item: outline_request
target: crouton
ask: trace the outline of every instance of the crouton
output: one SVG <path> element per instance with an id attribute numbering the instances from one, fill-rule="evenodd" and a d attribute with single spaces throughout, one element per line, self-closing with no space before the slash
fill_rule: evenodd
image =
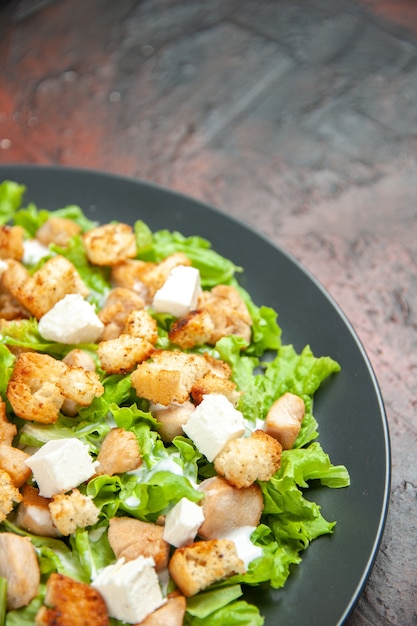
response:
<path id="1" fill-rule="evenodd" d="M 292 448 L 300 430 L 302 421 L 305 414 L 305 404 L 302 398 L 294 394 L 287 392 L 275 401 L 269 410 L 265 422 L 265 432 L 279 441 L 283 449 L 287 450 Z"/>
<path id="2" fill-rule="evenodd" d="M 13 610 L 26 606 L 39 594 L 40 575 L 40 571 L 35 549 L 28 538 L 20 536 L 10 532 L 2 532 L 0 535 L 0 577 L 7 579 L 7 610 Z"/>
<path id="3" fill-rule="evenodd" d="M 12 423 L 7 419 L 6 410 L 6 404 L 0 396 L 0 444 L 11 445 L 15 436 L 17 433 L 17 429 L 16 425 Z"/>
<path id="4" fill-rule="evenodd" d="M 174 437 L 183 435 L 183 431 L 182 427 L 188 420 L 195 409 L 194 404 L 190 401 L 187 400 L 182 403 L 172 403 L 167 406 L 156 404 L 150 406 L 150 410 L 153 416 L 159 421 L 158 431 L 163 441 L 168 442 L 172 441 Z"/>
<path id="5" fill-rule="evenodd" d="M 6 395 L 16 415 L 26 420 L 31 420 L 43 423 L 56 423 L 64 398 L 57 384 L 66 368 L 65 364 L 48 355 L 34 352 L 24 352 L 16 360 L 13 372 L 7 387 Z"/>
<path id="6" fill-rule="evenodd" d="M 183 252 L 177 252 L 168 256 L 160 262 L 152 264 L 148 263 L 145 267 L 144 265 L 140 274 L 140 280 L 146 285 L 148 292 L 148 297 L 152 300 L 154 295 L 164 284 L 173 268 L 182 265 L 191 266 L 191 261 Z"/>
<path id="7" fill-rule="evenodd" d="M 132 432 L 121 428 L 112 428 L 105 438 L 100 448 L 98 456 L 99 465 L 96 471 L 98 475 L 107 475 L 111 476 L 117 473 L 124 473 L 138 468 L 142 462 L 136 435 Z"/>
<path id="8" fill-rule="evenodd" d="M 22 227 L 18 226 L 11 226 L 5 225 L 0 227 L 0 259 L 6 259 L 11 258 L 17 260 L 21 260 L 23 256 L 24 250 L 23 242 L 24 238 L 24 231 Z"/>
<path id="9" fill-rule="evenodd" d="M 53 496 L 48 506 L 50 511 L 53 523 L 62 535 L 67 536 L 75 532 L 76 528 L 84 528 L 95 524 L 98 520 L 99 510 L 95 505 L 91 496 L 87 496 L 80 493 L 79 489 L 73 489 L 69 494 L 58 494 Z"/>
<path id="10" fill-rule="evenodd" d="M 135 233 L 130 225 L 122 223 L 109 223 L 97 227 L 83 234 L 83 239 L 86 250 L 87 257 L 92 264 L 102 266 L 112 266 L 136 256 L 137 250 Z"/>
<path id="11" fill-rule="evenodd" d="M 62 247 L 66 247 L 70 239 L 81 232 L 81 227 L 73 220 L 61 217 L 51 216 L 44 223 L 36 232 L 36 239 L 45 246 L 49 246 L 52 243 Z"/>
<path id="12" fill-rule="evenodd" d="M 202 378 L 197 381 L 193 386 L 190 393 L 191 396 L 196 405 L 201 403 L 204 395 L 211 394 L 223 394 L 235 407 L 241 395 L 241 392 L 237 391 L 236 384 L 232 381 L 221 376 L 219 376 L 210 371 Z"/>
<path id="13" fill-rule="evenodd" d="M 189 394 L 194 383 L 208 371 L 208 363 L 202 355 L 185 353 L 177 351 L 159 350 L 154 350 L 150 360 L 142 362 L 131 375 L 132 384 L 138 396 L 147 399 L 154 404 L 162 404 L 166 406 L 172 403 L 182 403 L 189 399 Z"/>
<path id="14" fill-rule="evenodd" d="M 214 331 L 214 325 L 210 314 L 205 309 L 199 309 L 190 312 L 189 314 L 175 321 L 172 325 L 168 335 L 171 342 L 177 345 L 184 350 L 208 343 Z"/>
<path id="15" fill-rule="evenodd" d="M 13 259 L 8 259 L 6 269 L 1 273 L 0 282 L 1 290 L 8 292 L 14 296 L 16 296 L 17 290 L 22 283 L 28 279 L 30 275 L 26 267 L 20 262 Z"/>
<path id="16" fill-rule="evenodd" d="M 117 338 L 123 332 L 128 317 L 134 311 L 142 310 L 145 305 L 144 300 L 134 292 L 129 289 L 118 287 L 111 290 L 107 297 L 104 305 L 98 314 L 98 316 L 105 326 L 101 339 L 106 340 Z"/>
<path id="17" fill-rule="evenodd" d="M 123 329 L 123 333 L 135 337 L 145 339 L 154 345 L 158 339 L 158 327 L 156 321 L 145 309 L 132 311 L 125 320 L 125 324 Z"/>
<path id="18" fill-rule="evenodd" d="M 22 499 L 17 508 L 16 520 L 16 525 L 25 530 L 37 535 L 48 537 L 56 537 L 61 536 L 57 528 L 53 524 L 49 508 L 50 499 L 39 495 L 39 489 L 27 484 L 23 486 L 21 493 Z"/>
<path id="19" fill-rule="evenodd" d="M 87 371 L 95 372 L 95 363 L 91 355 L 83 350 L 77 348 L 72 350 L 62 359 L 65 364 L 69 366 L 80 367 Z"/>
<path id="20" fill-rule="evenodd" d="M 140 624 L 140 626 L 182 626 L 186 609 L 186 598 L 176 591 L 168 595 L 166 603 L 145 618 Z"/>
<path id="21" fill-rule="evenodd" d="M 35 317 L 39 319 L 46 313 L 61 299 L 68 294 L 78 293 L 84 297 L 88 295 L 88 289 L 81 279 L 74 265 L 63 256 L 57 255 L 46 261 L 44 265 L 31 276 L 26 279 L 15 289 L 13 294 L 24 307 Z"/>
<path id="22" fill-rule="evenodd" d="M 280 463 L 282 447 L 278 441 L 261 430 L 257 430 L 249 437 L 243 437 L 229 441 L 214 460 L 214 466 L 216 471 L 220 476 L 224 476 L 228 482 L 238 488 L 247 487 L 253 484 L 256 480 L 267 481 L 271 478 L 280 467 Z"/>
<path id="23" fill-rule="evenodd" d="M 235 574 L 245 574 L 245 567 L 243 562 L 238 556 L 234 542 L 226 539 L 213 539 L 205 541 L 198 541 L 188 546 L 176 549 L 171 558 L 168 568 L 171 576 L 179 589 L 186 597 L 190 597 L 214 583 Z"/>
<path id="24" fill-rule="evenodd" d="M 0 469 L 0 524 L 13 509 L 15 503 L 18 503 L 23 499 L 19 491 L 15 486 L 9 474 L 4 470 Z"/>
<path id="25" fill-rule="evenodd" d="M 74 401 L 79 405 L 85 407 L 91 404 L 95 397 L 100 397 L 104 392 L 104 388 L 100 381 L 98 374 L 94 371 L 87 371 L 81 367 L 71 366 L 67 366 L 63 371 L 57 383 L 57 385 L 64 398 Z"/>
<path id="26" fill-rule="evenodd" d="M 30 317 L 30 313 L 24 308 L 12 294 L 8 293 L 0 293 L 0 319 L 9 321 L 21 319 L 27 319 Z"/>
<path id="27" fill-rule="evenodd" d="M 30 455 L 25 452 L 24 451 L 9 445 L 4 444 L 0 444 L 0 468 L 8 473 L 12 480 L 15 487 L 19 488 L 27 481 L 31 474 L 31 470 L 24 462 Z"/>
<path id="28" fill-rule="evenodd" d="M 142 274 L 155 267 L 155 263 L 147 262 L 135 259 L 129 259 L 116 265 L 111 267 L 111 284 L 115 287 L 122 287 L 132 291 L 142 298 L 145 303 L 149 303 L 151 300 L 148 288 L 141 279 Z"/>
<path id="29" fill-rule="evenodd" d="M 219 476 L 205 479 L 199 486 L 199 490 L 205 494 L 202 505 L 205 520 L 199 528 L 199 535 L 204 538 L 213 538 L 223 535 L 231 529 L 246 526 L 257 526 L 260 522 L 264 506 L 262 493 L 258 484 L 254 484 L 249 487 L 238 489 Z"/>
<path id="30" fill-rule="evenodd" d="M 111 547 L 117 559 L 123 558 L 127 561 L 133 560 L 140 556 L 153 558 L 155 563 L 155 567 L 157 571 L 161 571 L 167 566 L 169 557 L 170 547 L 168 543 L 163 539 L 163 527 L 155 524 L 128 517 L 113 517 L 109 522 L 108 539 Z"/>
<path id="31" fill-rule="evenodd" d="M 40 608 L 36 615 L 35 626 L 109 626 L 110 622 L 106 605 L 102 596 L 95 588 L 85 583 L 79 582 L 69 577 L 54 572 L 49 577 L 46 588 L 45 605 Z"/>
<path id="32" fill-rule="evenodd" d="M 98 346 L 97 352 L 101 367 L 107 374 L 125 374 L 129 372 L 139 363 L 146 360 L 151 354 L 154 349 L 154 345 L 145 339 L 138 338 L 123 334 L 114 339 L 100 342 Z"/>
<path id="33" fill-rule="evenodd" d="M 249 342 L 251 337 L 251 328 L 252 320 L 249 312 L 245 304 L 237 290 L 233 286 L 221 285 L 217 285 L 210 291 L 202 291 L 199 297 L 198 308 L 206 309 L 210 316 L 214 325 L 214 329 L 209 341 L 206 342 L 214 345 L 220 338 L 230 335 L 237 335 Z"/>

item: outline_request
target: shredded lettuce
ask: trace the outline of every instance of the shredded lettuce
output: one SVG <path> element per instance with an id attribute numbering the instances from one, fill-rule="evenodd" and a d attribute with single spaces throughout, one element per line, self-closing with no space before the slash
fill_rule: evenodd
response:
<path id="1" fill-rule="evenodd" d="M 0 395 L 6 402 L 8 416 L 18 427 L 16 446 L 38 448 L 51 439 L 75 437 L 87 445 L 93 458 L 98 455 L 102 443 L 111 428 L 118 427 L 135 433 L 143 462 L 136 470 L 111 476 L 98 475 L 79 487 L 80 491 L 92 497 L 100 512 L 98 523 L 87 529 L 78 529 L 70 538 L 56 539 L 35 536 L 20 529 L 8 518 L 0 524 L 0 532 L 12 532 L 29 537 L 38 555 L 42 579 L 39 594 L 27 607 L 6 613 L 5 597 L 7 583 L 0 577 L 0 626 L 22 626 L 32 624 L 44 597 L 47 578 L 54 571 L 89 583 L 102 568 L 115 561 L 107 536 L 109 519 L 125 515 L 153 523 L 183 497 L 198 503 L 204 496 L 198 488 L 199 482 L 215 474 L 214 465 L 206 460 L 186 436 L 178 436 L 170 443 L 163 442 L 158 432 L 158 423 L 149 410 L 149 402 L 136 396 L 129 375 L 108 375 L 100 369 L 95 344 L 71 346 L 45 341 L 39 333 L 37 321 L 33 318 L 2 326 L 0 337 Z M 260 525 L 252 532 L 251 541 L 262 549 L 262 555 L 251 562 L 245 574 L 233 576 L 188 599 L 184 626 L 260 626 L 265 622 L 258 608 L 244 599 L 245 589 L 265 583 L 277 589 L 284 586 L 293 567 L 301 563 L 303 552 L 315 538 L 334 532 L 336 522 L 326 520 L 319 505 L 307 498 L 309 486 L 318 484 L 328 488 L 345 488 L 351 483 L 345 466 L 334 465 L 318 441 L 319 431 L 313 412 L 314 395 L 324 381 L 340 371 L 340 365 L 329 356 L 316 356 L 307 344 L 299 354 L 292 345 L 283 345 L 277 313 L 270 307 L 256 305 L 247 291 L 239 285 L 236 277 L 242 269 L 212 249 L 210 242 L 199 236 L 184 237 L 181 233 L 162 230 L 154 232 L 140 219 L 134 225 L 139 260 L 158 262 L 174 252 L 184 252 L 200 273 L 203 289 L 209 289 L 218 284 L 233 285 L 239 292 L 252 318 L 252 335 L 249 343 L 237 336 L 224 337 L 214 346 L 203 345 L 193 350 L 197 353 L 207 353 L 228 363 L 238 390 L 242 391 L 237 407 L 252 427 L 265 418 L 273 402 L 286 392 L 292 392 L 304 400 L 306 412 L 294 448 L 282 452 L 280 468 L 268 482 L 258 482 L 265 501 Z M 27 423 L 14 416 L 7 402 L 6 390 L 16 359 L 11 350 L 34 350 L 61 359 L 74 347 L 87 351 L 94 359 L 105 392 L 72 418 L 61 414 L 55 424 Z M 22 207 L 25 187 L 12 181 L 0 183 L 0 223 L 21 225 L 27 237 L 32 237 L 50 215 L 73 219 L 85 233 L 96 225 L 75 205 L 49 212 L 32 204 Z M 89 263 L 81 235 L 76 235 L 65 249 L 50 245 L 51 254 L 62 254 L 74 264 L 90 291 L 89 300 L 100 307 L 111 288 L 109 268 L 94 267 Z M 173 349 L 167 336 L 174 317 L 155 313 L 159 335 L 157 349 Z M 120 622 L 111 618 L 111 626 L 119 626 Z"/>

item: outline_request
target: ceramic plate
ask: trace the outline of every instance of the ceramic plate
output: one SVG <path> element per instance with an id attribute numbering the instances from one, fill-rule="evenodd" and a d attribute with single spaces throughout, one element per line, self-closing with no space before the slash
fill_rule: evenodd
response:
<path id="1" fill-rule="evenodd" d="M 341 372 L 325 383 L 316 395 L 314 413 L 319 422 L 320 442 L 334 464 L 345 464 L 351 476 L 351 487 L 343 489 L 314 488 L 308 492 L 321 506 L 326 519 L 338 521 L 334 534 L 316 539 L 304 554 L 302 564 L 294 569 L 284 589 L 274 591 L 265 586 L 252 589 L 247 599 L 257 604 L 265 618 L 265 626 L 284 624 L 288 626 L 335 626 L 343 623 L 355 605 L 370 572 L 380 541 L 386 517 L 390 477 L 390 458 L 387 422 L 379 389 L 370 364 L 354 331 L 336 304 L 306 269 L 284 251 L 244 224 L 205 204 L 166 189 L 139 181 L 99 172 L 55 167 L 10 165 L 0 167 L 0 180 L 11 179 L 26 185 L 25 203 L 33 201 L 41 208 L 52 210 L 70 204 L 79 204 L 90 218 L 103 222 L 115 219 L 132 223 L 137 219 L 143 219 L 153 230 L 162 229 L 177 230 L 186 235 L 200 235 L 211 241 L 214 249 L 245 269 L 240 283 L 250 292 L 256 304 L 264 304 L 278 311 L 284 343 L 292 343 L 298 351 L 308 343 L 317 356 L 328 355 L 340 362 Z"/>

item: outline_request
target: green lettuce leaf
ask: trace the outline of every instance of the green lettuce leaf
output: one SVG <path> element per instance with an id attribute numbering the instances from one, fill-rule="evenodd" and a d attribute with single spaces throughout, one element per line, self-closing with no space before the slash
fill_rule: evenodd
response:
<path id="1" fill-rule="evenodd" d="M 15 213 L 21 205 L 22 200 L 26 187 L 13 181 L 5 180 L 0 185 L 0 224 L 5 225 L 11 221 Z"/>

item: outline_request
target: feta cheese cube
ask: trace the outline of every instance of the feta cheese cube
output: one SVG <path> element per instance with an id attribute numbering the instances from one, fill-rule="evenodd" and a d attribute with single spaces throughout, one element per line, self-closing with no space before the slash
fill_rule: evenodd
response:
<path id="1" fill-rule="evenodd" d="M 154 562 L 152 558 L 140 556 L 135 559 L 127 562 L 122 558 L 115 563 L 103 568 L 91 585 L 100 592 L 106 603 L 110 616 L 124 622 L 135 624 L 143 621 L 147 616 L 165 603 L 154 566 Z"/>
<path id="2" fill-rule="evenodd" d="M 167 279 L 163 285 L 155 294 L 153 299 L 152 306 L 156 312 L 168 313 L 176 317 L 182 317 L 186 315 L 191 311 L 196 309 L 198 300 L 198 296 L 201 290 L 200 281 L 200 274 L 198 269 L 188 266 L 178 266 L 172 269 Z"/>
<path id="3" fill-rule="evenodd" d="M 48 340 L 66 344 L 94 343 L 98 340 L 102 332 L 104 325 L 96 314 L 92 305 L 85 300 L 80 294 L 68 294 L 56 303 L 39 321 L 38 328 L 42 337 Z"/>
<path id="4" fill-rule="evenodd" d="M 204 513 L 202 507 L 195 503 L 184 497 L 169 511 L 166 517 L 163 536 L 164 540 L 176 547 L 182 547 L 191 544 L 194 540 L 199 528 L 204 521 Z"/>
<path id="5" fill-rule="evenodd" d="M 75 438 L 66 438 L 68 439 L 51 440 L 46 443 L 34 454 L 23 462 L 32 470 L 34 478 L 39 488 L 39 495 L 49 498 L 54 495 L 68 491 L 78 486 L 94 474 L 99 463 L 91 458 L 87 446 Z"/>
<path id="6" fill-rule="evenodd" d="M 196 408 L 189 419 L 182 427 L 185 433 L 194 443 L 200 452 L 205 455 L 210 462 L 219 454 L 228 441 L 239 437 L 243 435 L 245 431 L 245 422 L 242 413 L 236 409 L 230 401 L 222 394 L 208 394 L 203 396 L 203 400 Z"/>
<path id="7" fill-rule="evenodd" d="M 250 538 L 251 534 L 255 530 L 256 526 L 243 526 L 239 527 L 233 528 L 222 534 L 217 538 L 232 540 L 235 544 L 239 558 L 244 562 L 247 571 L 250 562 L 257 558 L 262 556 L 263 552 L 262 548 L 253 544 Z"/>

